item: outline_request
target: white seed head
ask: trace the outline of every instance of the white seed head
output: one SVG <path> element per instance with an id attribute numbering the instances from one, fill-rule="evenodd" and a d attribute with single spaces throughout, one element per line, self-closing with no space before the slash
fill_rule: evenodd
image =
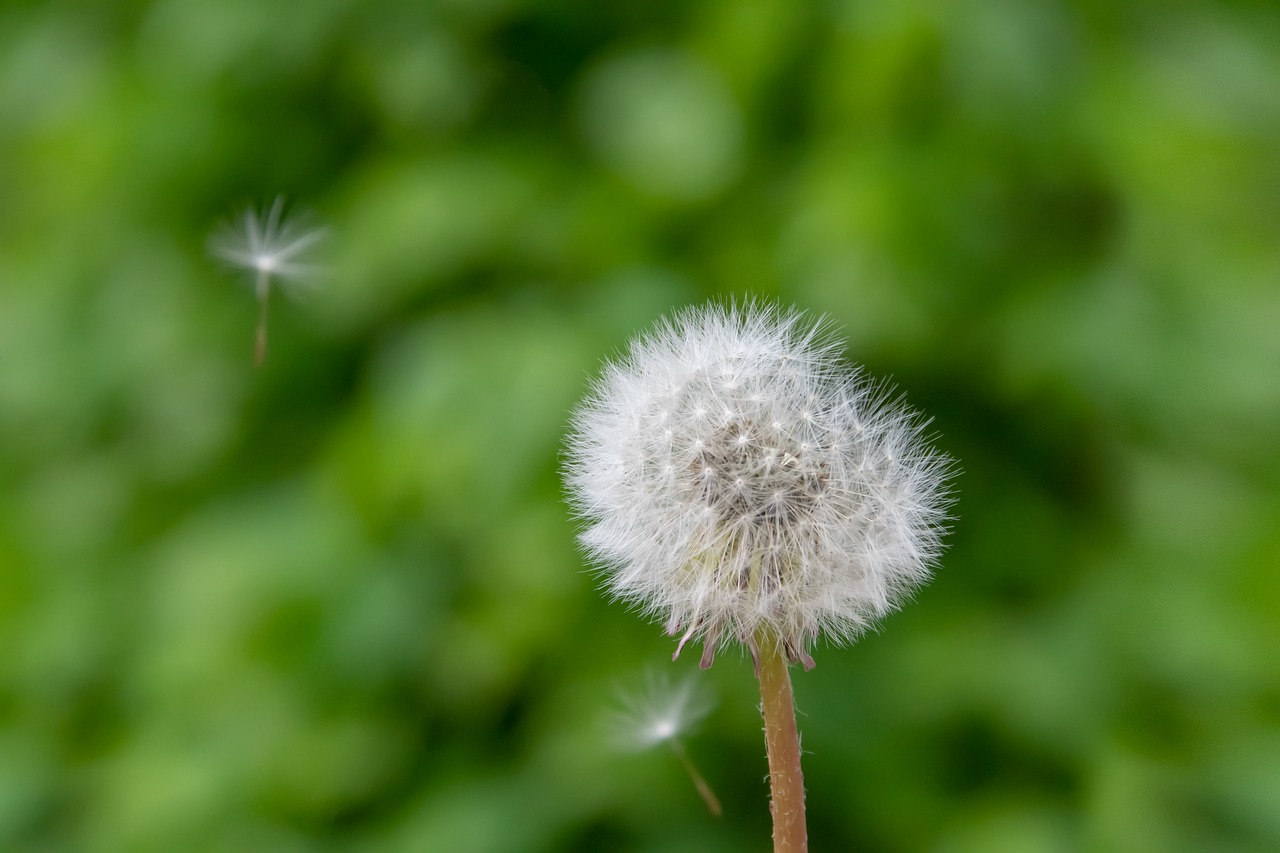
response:
<path id="1" fill-rule="evenodd" d="M 640 693 L 620 692 L 619 705 L 610 720 L 610 731 L 613 741 L 623 748 L 644 749 L 674 740 L 688 734 L 713 708 L 713 703 L 707 691 L 696 681 L 689 677 L 674 682 L 664 673 L 650 671 L 647 675 L 644 691 Z"/>
<path id="2" fill-rule="evenodd" d="M 585 523 L 579 541 L 602 571 L 607 591 L 664 622 L 669 633 L 702 640 L 706 667 L 721 644 L 737 639 L 753 650 L 760 634 L 782 644 L 791 659 L 813 665 L 806 649 L 821 635 L 837 643 L 852 641 L 928 579 L 945 531 L 951 459 L 929 447 L 921 433 L 927 423 L 841 358 L 841 344 L 801 312 L 750 303 L 688 309 L 634 340 L 625 356 L 607 366 L 573 417 L 564 476 L 572 505 Z"/>
<path id="3" fill-rule="evenodd" d="M 274 276 L 284 283 L 296 284 L 314 279 L 321 268 L 308 260 L 316 245 L 327 236 L 327 228 L 305 227 L 301 220 L 284 216 L 284 196 L 277 196 L 269 209 L 259 211 L 252 207 L 246 209 L 237 223 L 224 226 L 215 233 L 208 246 L 213 255 L 231 266 L 255 273 L 260 299 Z"/>

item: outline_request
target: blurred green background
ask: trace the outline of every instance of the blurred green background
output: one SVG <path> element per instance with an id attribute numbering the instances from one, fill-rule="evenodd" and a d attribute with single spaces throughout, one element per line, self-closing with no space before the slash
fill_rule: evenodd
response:
<path id="1" fill-rule="evenodd" d="M 815 671 L 796 674 L 814 851 L 1258 851 L 1280 848 L 1280 12 L 1274 4 L 980 0 L 535 3 L 516 0 L 9 1 L 0 18 L 0 850 L 740 851 L 769 849 L 766 768 L 750 663 L 729 652 L 700 675 L 694 653 L 671 665 L 672 640 L 599 594 L 577 552 L 557 473 L 565 420 L 602 360 L 672 307 L 751 292 L 829 315 L 847 335 L 850 357 L 898 383 L 960 461 L 956 528 L 934 584 L 852 649 L 817 648 Z M 205 239 L 219 222 L 282 192 L 331 227 L 323 285 L 303 302 L 274 304 L 269 360 L 254 369 L 252 290 L 209 258 Z M 687 747 L 725 803 L 724 819 L 710 818 L 670 752 L 617 753 L 597 725 L 649 666 L 699 678 L 719 704 Z"/>

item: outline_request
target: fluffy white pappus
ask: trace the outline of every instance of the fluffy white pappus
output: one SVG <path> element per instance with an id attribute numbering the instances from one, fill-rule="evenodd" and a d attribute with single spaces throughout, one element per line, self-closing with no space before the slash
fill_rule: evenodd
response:
<path id="1" fill-rule="evenodd" d="M 256 296 L 264 299 L 273 278 L 292 284 L 314 280 L 321 268 L 307 258 L 327 235 L 327 229 L 322 227 L 306 227 L 304 220 L 294 216 L 285 216 L 285 198 L 277 195 L 270 208 L 259 211 L 250 206 L 243 212 L 240 222 L 227 224 L 218 230 L 210 240 L 209 249 L 212 254 L 230 266 L 254 272 Z"/>
<path id="2" fill-rule="evenodd" d="M 626 355 L 606 366 L 572 419 L 564 475 L 571 503 L 584 524 L 579 541 L 602 572 L 608 592 L 664 622 L 669 635 L 681 635 L 676 655 L 690 638 L 703 641 L 702 666 L 710 666 L 717 648 L 736 639 L 755 653 L 758 638 L 780 644 L 791 661 L 814 665 L 807 649 L 821 635 L 838 644 L 854 640 L 928 579 L 946 529 L 951 459 L 931 447 L 922 432 L 928 423 L 842 357 L 842 346 L 822 322 L 798 312 L 750 302 L 689 308 L 632 341 Z"/>
<path id="3" fill-rule="evenodd" d="M 611 739 L 622 748 L 645 749 L 687 735 L 712 709 L 714 704 L 706 690 L 690 677 L 674 682 L 664 673 L 651 671 L 647 674 L 644 691 L 640 693 L 620 692 L 618 708 L 609 720 Z"/>

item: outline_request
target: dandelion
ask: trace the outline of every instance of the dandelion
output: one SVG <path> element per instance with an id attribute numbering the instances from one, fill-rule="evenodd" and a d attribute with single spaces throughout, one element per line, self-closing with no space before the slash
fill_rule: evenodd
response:
<path id="1" fill-rule="evenodd" d="M 841 357 L 841 346 L 823 324 L 798 312 L 752 302 L 687 309 L 632 342 L 625 356 L 607 366 L 572 419 L 565 476 L 571 502 L 585 524 L 579 540 L 601 570 L 608 592 L 663 622 L 669 635 L 680 636 L 675 655 L 692 639 L 703 644 L 702 667 L 710 666 L 719 647 L 737 641 L 750 650 L 761 685 L 770 767 L 777 851 L 805 849 L 803 792 L 788 663 L 814 666 L 809 650 L 820 636 L 838 645 L 855 640 L 929 578 L 945 528 L 951 460 L 931 448 L 922 435 L 927 423 Z"/>
<path id="2" fill-rule="evenodd" d="M 307 256 L 327 234 L 326 228 L 304 228 L 300 222 L 284 217 L 285 197 L 277 195 L 269 210 L 259 211 L 251 207 L 245 210 L 240 226 L 227 225 L 210 240 L 210 252 L 232 267 L 251 271 L 255 277 L 255 294 L 259 307 L 258 319 L 255 336 L 255 363 L 260 366 L 265 358 L 267 342 L 267 323 L 270 292 L 273 280 L 278 279 L 282 285 L 295 285 L 313 278 L 320 271 L 317 266 L 307 261 Z"/>
<path id="3" fill-rule="evenodd" d="M 708 714 L 712 707 L 710 699 L 694 680 L 688 678 L 674 684 L 664 675 L 650 671 L 645 692 L 639 695 L 621 694 L 622 705 L 611 720 L 615 742 L 624 747 L 644 749 L 666 744 L 676 756 L 712 815 L 719 817 L 723 813 L 720 802 L 691 759 L 680 738 L 692 729 Z"/>

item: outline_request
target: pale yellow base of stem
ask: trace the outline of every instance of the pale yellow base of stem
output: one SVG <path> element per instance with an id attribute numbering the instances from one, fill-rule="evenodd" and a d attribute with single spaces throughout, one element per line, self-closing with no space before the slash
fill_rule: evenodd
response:
<path id="1" fill-rule="evenodd" d="M 761 637 L 757 640 L 759 656 L 759 678 L 762 700 L 762 710 L 768 759 L 774 846 L 775 853 L 805 853 L 807 846 L 803 777 L 801 766 L 801 752 L 788 665 L 780 643 L 773 637 Z"/>

